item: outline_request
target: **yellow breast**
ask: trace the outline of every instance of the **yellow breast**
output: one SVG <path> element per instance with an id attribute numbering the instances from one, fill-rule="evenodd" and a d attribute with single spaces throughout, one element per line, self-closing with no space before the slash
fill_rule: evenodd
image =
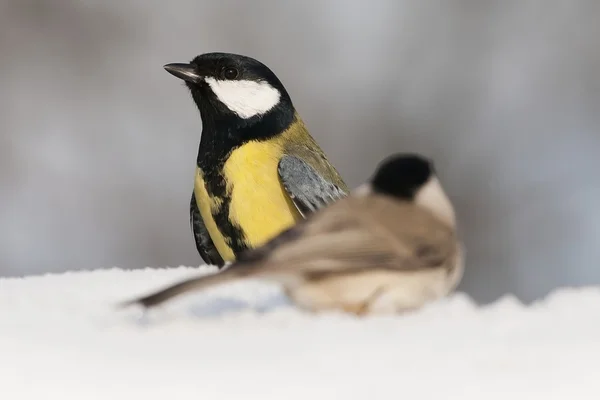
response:
<path id="1" fill-rule="evenodd" d="M 280 146 L 261 142 L 250 142 L 233 152 L 225 164 L 224 173 L 231 187 L 230 191 L 231 195 L 230 218 L 238 223 L 245 233 L 247 244 L 251 247 L 258 247 L 292 225 L 302 218 L 296 209 L 280 182 L 277 170 L 277 166 L 280 159 L 282 150 Z"/>
<path id="2" fill-rule="evenodd" d="M 278 141 L 260 142 L 253 141 L 245 144 L 233 151 L 224 166 L 223 171 L 227 184 L 226 192 L 230 198 L 229 219 L 241 228 L 244 233 L 246 244 L 252 248 L 260 246 L 284 230 L 293 225 L 302 218 L 296 209 L 280 182 L 277 170 L 277 166 L 283 150 Z M 222 203 L 222 199 L 209 199 L 202 176 L 202 171 L 197 170 L 196 176 L 195 193 L 199 203 L 200 212 L 217 249 L 225 261 L 233 261 L 235 257 L 232 250 L 217 227 L 211 212 L 216 210 Z"/>

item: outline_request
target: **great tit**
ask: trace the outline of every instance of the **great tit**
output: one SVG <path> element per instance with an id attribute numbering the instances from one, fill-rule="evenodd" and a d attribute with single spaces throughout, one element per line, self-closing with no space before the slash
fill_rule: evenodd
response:
<path id="1" fill-rule="evenodd" d="M 234 261 L 243 250 L 259 247 L 281 232 L 320 208 L 347 195 L 348 189 L 340 175 L 330 163 L 322 150 L 310 134 L 298 114 L 286 89 L 274 73 L 262 63 L 247 56 L 225 53 L 206 53 L 196 57 L 188 64 L 168 64 L 163 67 L 175 77 L 184 80 L 200 113 L 202 124 L 202 132 L 197 158 L 193 191 L 190 203 L 190 223 L 198 252 L 206 263 L 221 267 L 227 262 Z"/>
<path id="2" fill-rule="evenodd" d="M 433 162 L 417 154 L 397 154 L 382 161 L 369 181 L 356 189 L 348 196 L 316 212 L 294 226 L 284 231 L 261 247 L 242 253 L 237 261 L 218 273 L 190 279 L 122 305 L 140 304 L 148 309 L 181 294 L 244 278 L 258 278 L 280 283 L 290 299 L 300 307 L 309 311 L 341 310 L 359 315 L 379 313 L 400 313 L 417 309 L 452 292 L 462 279 L 464 267 L 464 248 L 457 234 L 454 208 L 436 176 Z"/>

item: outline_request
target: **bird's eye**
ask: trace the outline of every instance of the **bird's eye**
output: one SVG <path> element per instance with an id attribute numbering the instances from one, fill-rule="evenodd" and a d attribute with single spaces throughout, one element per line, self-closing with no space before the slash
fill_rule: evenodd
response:
<path id="1" fill-rule="evenodd" d="M 230 67 L 231 68 L 225 68 L 223 71 L 223 77 L 226 79 L 230 80 L 235 79 L 238 75 L 238 70 Z"/>

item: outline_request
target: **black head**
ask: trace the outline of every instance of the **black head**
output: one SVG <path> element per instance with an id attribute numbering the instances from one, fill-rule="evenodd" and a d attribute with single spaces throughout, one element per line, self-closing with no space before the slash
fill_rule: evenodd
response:
<path id="1" fill-rule="evenodd" d="M 397 154 L 389 157 L 380 163 L 374 175 L 371 180 L 372 189 L 376 192 L 402 198 L 409 200 L 413 200 L 418 192 L 435 174 L 435 169 L 432 161 L 420 155 L 408 153 L 406 154 Z"/>
<path id="2" fill-rule="evenodd" d="M 227 116 L 234 116 L 244 119 L 249 119 L 262 116 L 274 110 L 283 108 L 294 109 L 291 100 L 284 86 L 274 73 L 265 65 L 257 60 L 246 56 L 228 53 L 215 52 L 202 54 L 196 57 L 188 64 L 175 63 L 163 66 L 169 73 L 185 81 L 201 111 L 206 113 Z M 203 118 L 212 116 L 203 114 Z"/>

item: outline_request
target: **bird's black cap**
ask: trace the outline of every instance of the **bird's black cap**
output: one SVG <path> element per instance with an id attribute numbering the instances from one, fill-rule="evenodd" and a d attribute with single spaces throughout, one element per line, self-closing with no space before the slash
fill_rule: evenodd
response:
<path id="1" fill-rule="evenodd" d="M 419 190 L 435 173 L 434 165 L 432 161 L 421 155 L 413 153 L 399 153 L 391 156 L 382 161 L 377 168 L 375 173 L 371 180 L 371 184 L 374 191 L 380 193 L 402 198 L 412 201 Z"/>
<path id="2" fill-rule="evenodd" d="M 214 52 L 201 54 L 195 57 L 188 63 L 173 63 L 164 65 L 164 69 L 172 75 L 182 80 L 190 91 L 202 117 L 203 123 L 209 126 L 215 125 L 217 120 L 224 126 L 223 131 L 231 132 L 231 127 L 247 127 L 259 124 L 261 129 L 253 134 L 245 134 L 245 138 L 270 137 L 288 127 L 293 120 L 295 111 L 291 98 L 282 83 L 271 69 L 261 62 L 251 57 L 231 53 Z M 236 82 L 253 82 L 260 85 L 271 94 L 277 93 L 277 96 L 268 97 L 266 103 L 250 88 L 243 85 L 237 86 Z M 215 92 L 213 85 L 222 86 L 226 81 L 230 91 Z M 235 92 L 247 90 L 246 95 L 238 93 L 237 102 L 234 98 L 232 109 L 232 96 L 236 96 Z M 257 104 L 250 103 L 255 99 L 259 99 Z M 272 99 L 273 105 L 268 104 Z M 240 111 L 240 104 L 244 110 Z M 226 98 L 221 97 L 226 93 Z M 249 114 L 243 114 L 245 110 Z"/>
<path id="3" fill-rule="evenodd" d="M 284 98 L 289 99 L 289 95 L 282 83 L 272 70 L 261 62 L 251 57 L 238 54 L 218 52 L 199 54 L 189 63 L 173 63 L 164 65 L 164 69 L 176 77 L 184 80 L 191 89 L 196 85 L 201 83 L 203 77 L 212 77 L 217 79 L 232 80 L 242 80 L 263 81 L 267 82 L 280 91 Z"/>

